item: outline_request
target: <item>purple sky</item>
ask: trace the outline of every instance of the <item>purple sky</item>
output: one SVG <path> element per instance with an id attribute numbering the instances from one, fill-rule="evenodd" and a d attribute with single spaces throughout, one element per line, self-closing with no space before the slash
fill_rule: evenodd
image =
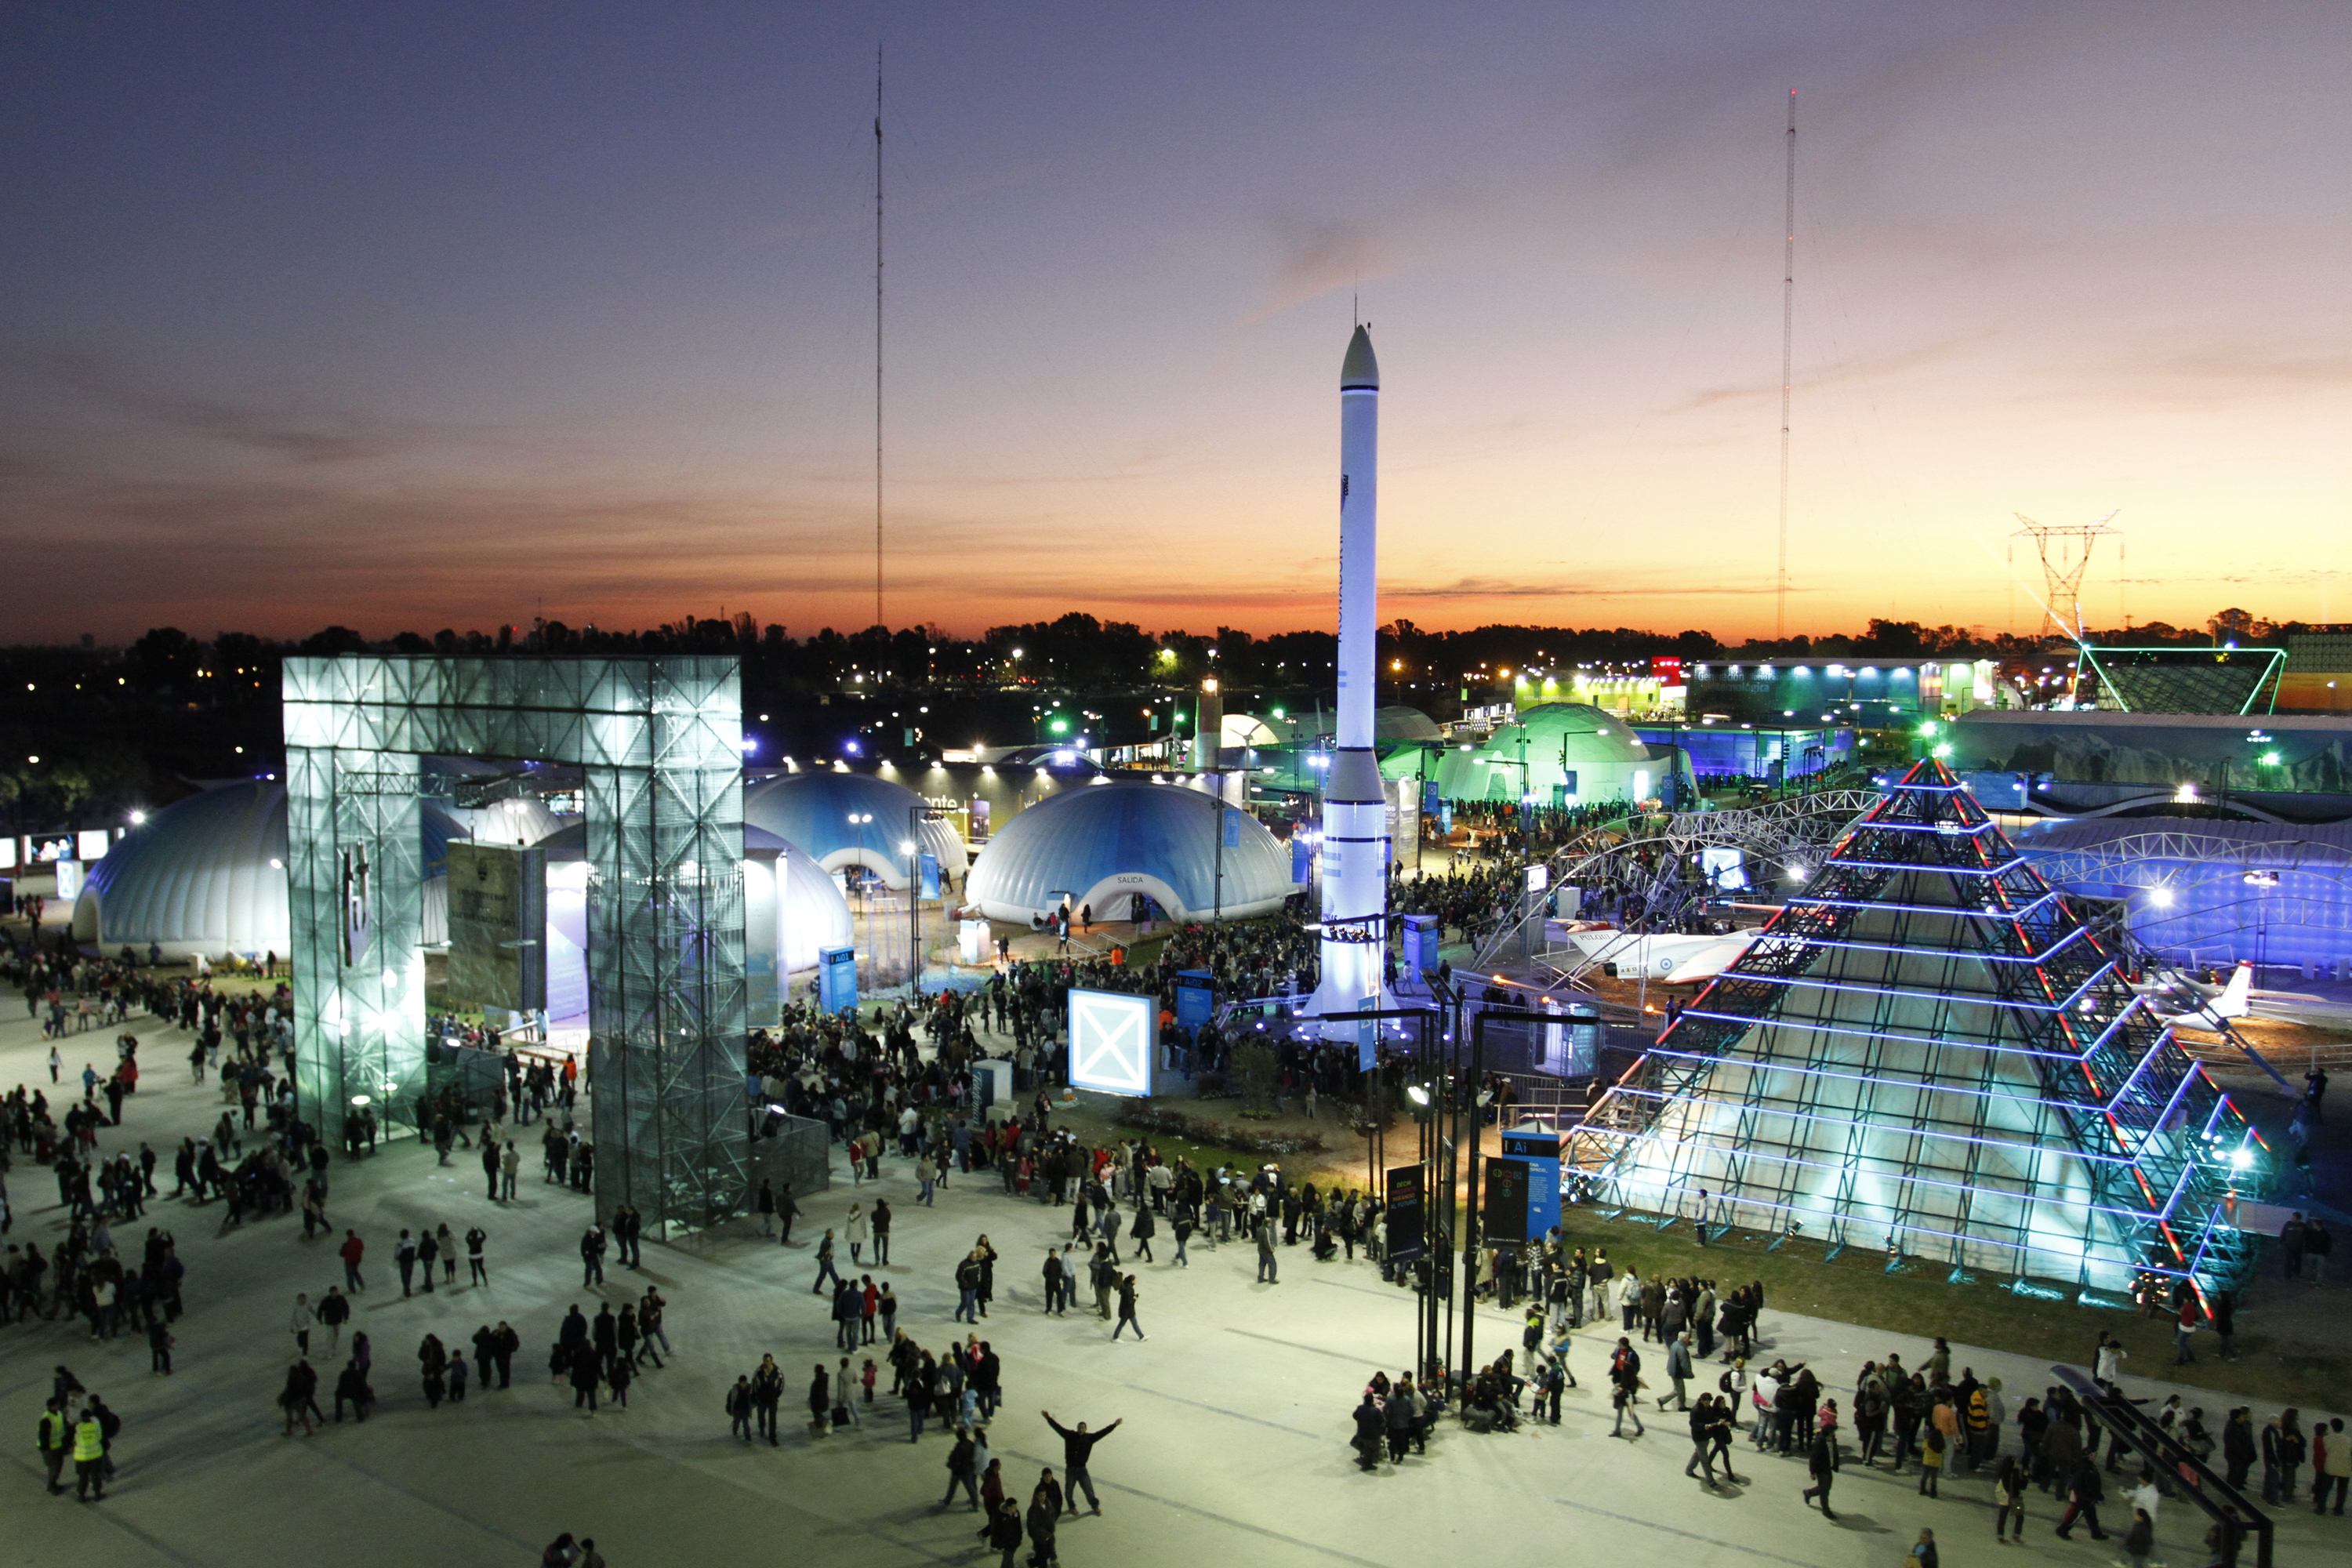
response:
<path id="1" fill-rule="evenodd" d="M 740 608 L 803 633 L 872 620 L 872 66 L 877 37 L 889 58 L 889 620 L 968 630 L 1076 608 L 1161 627 L 1329 626 L 1336 573 L 1337 373 L 1357 288 L 1383 364 L 1383 613 L 1441 627 L 1501 620 L 1769 633 L 1777 481 L 1782 121 L 1787 89 L 1802 91 L 1790 629 L 1836 630 L 1874 615 L 2030 630 L 2039 568 L 2009 557 L 2015 514 L 2084 523 L 2119 507 L 2129 554 L 2094 562 L 2089 616 L 2200 621 L 2219 606 L 2352 620 L 2352 429 L 2351 8 L 2331 5 L 1328 6 L 45 5 L 0 13 L 0 538 L 16 570 L 7 639 L 350 624 L 372 635 L 548 617 L 618 626 Z"/>

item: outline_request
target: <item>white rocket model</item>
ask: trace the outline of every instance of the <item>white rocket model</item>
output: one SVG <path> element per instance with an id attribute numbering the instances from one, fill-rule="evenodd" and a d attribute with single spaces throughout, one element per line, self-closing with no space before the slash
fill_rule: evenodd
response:
<path id="1" fill-rule="evenodd" d="M 1356 327 L 1341 371 L 1341 467 L 1336 750 L 1325 782 L 1321 858 L 1321 969 L 1313 1010 L 1323 1016 L 1396 1005 L 1385 984 L 1387 823 L 1386 804 L 1373 742 L 1377 662 L 1377 558 L 1378 368 L 1367 328 Z M 1327 1038 L 1354 1038 L 1356 1025 L 1336 1020 L 1323 1030 Z"/>

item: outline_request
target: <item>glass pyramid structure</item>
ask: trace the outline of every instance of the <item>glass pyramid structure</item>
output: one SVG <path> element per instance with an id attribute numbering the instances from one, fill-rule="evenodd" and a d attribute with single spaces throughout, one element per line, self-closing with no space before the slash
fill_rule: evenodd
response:
<path id="1" fill-rule="evenodd" d="M 1602 1204 L 1717 1228 L 1732 1226 L 1888 1253 L 1890 1263 L 1924 1260 L 2008 1277 L 2023 1291 L 2051 1282 L 2106 1292 L 2186 1277 L 2200 1292 L 2236 1282 L 2252 1265 L 2253 1245 L 2231 1222 L 2236 1195 L 2263 1172 L 2263 1149 L 2243 1117 L 2128 983 L 2116 954 L 2034 871 L 1941 762 L 1921 761 L 1849 829 L 1739 961 L 1710 983 L 1596 1108 L 1570 1149 Z"/>

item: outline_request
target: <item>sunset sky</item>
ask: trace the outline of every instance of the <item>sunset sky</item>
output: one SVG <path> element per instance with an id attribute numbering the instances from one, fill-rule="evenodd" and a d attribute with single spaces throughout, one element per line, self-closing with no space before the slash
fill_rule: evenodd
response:
<path id="1" fill-rule="evenodd" d="M 2039 566 L 2011 552 L 2015 514 L 2085 523 L 2118 508 L 2129 554 L 2094 562 L 2088 616 L 2200 622 L 2215 609 L 2351 619 L 2352 401 L 2352 6 L 2328 4 L 1939 5 L 14 5 L 0 17 L 0 532 L 16 585 L 0 641 L 352 625 L 371 636 L 553 618 L 615 626 L 744 609 L 801 635 L 873 620 L 873 56 L 887 50 L 887 620 L 962 632 L 1078 609 L 1152 627 L 1326 627 L 1334 622 L 1339 367 L 1358 292 L 1383 368 L 1382 613 L 1437 627 L 1508 621 L 1772 632 L 1784 110 L 1801 93 L 1790 631 L 1848 629 L 1874 616 L 2032 630 Z"/>

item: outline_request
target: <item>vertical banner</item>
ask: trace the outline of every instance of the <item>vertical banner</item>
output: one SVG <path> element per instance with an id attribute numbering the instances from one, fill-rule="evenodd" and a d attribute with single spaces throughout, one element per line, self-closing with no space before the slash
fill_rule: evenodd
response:
<path id="1" fill-rule="evenodd" d="M 1483 1184 L 1480 1227 L 1484 1239 L 1495 1244 L 1523 1245 L 1528 1241 L 1530 1168 L 1526 1161 L 1496 1157 L 1487 1160 L 1482 1171 Z"/>
<path id="2" fill-rule="evenodd" d="M 1375 1067 L 1380 1026 L 1377 1020 L 1364 1018 L 1357 1020 L 1357 1038 L 1360 1070 L 1370 1072 Z M 1380 997 L 1376 994 L 1360 998 L 1357 1005 L 1360 1011 L 1370 1013 L 1380 1009 Z"/>
<path id="3" fill-rule="evenodd" d="M 370 861 L 366 847 L 353 847 L 341 851 L 341 955 L 345 965 L 355 965 L 362 962 L 370 950 L 373 928 Z"/>
<path id="4" fill-rule="evenodd" d="M 941 896 L 940 868 L 937 856 L 928 851 L 920 853 L 919 861 L 919 897 L 929 900 L 939 900 Z"/>
<path id="5" fill-rule="evenodd" d="M 1384 1218 L 1386 1256 L 1393 1262 L 1407 1262 L 1423 1256 L 1426 1249 L 1426 1173 L 1423 1166 L 1418 1164 L 1390 1169 L 1386 1174 Z"/>

